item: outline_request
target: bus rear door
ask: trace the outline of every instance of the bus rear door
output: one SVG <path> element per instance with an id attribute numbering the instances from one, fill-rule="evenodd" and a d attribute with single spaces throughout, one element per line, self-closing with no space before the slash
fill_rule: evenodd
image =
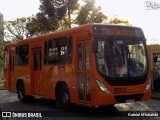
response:
<path id="1" fill-rule="evenodd" d="M 33 53 L 34 63 L 33 61 L 34 65 L 33 68 L 34 66 L 34 74 L 33 72 L 34 76 L 34 94 L 39 95 L 40 93 L 41 78 L 41 73 L 42 59 L 42 55 L 41 48 L 35 48 L 37 49 L 33 49 Z"/>

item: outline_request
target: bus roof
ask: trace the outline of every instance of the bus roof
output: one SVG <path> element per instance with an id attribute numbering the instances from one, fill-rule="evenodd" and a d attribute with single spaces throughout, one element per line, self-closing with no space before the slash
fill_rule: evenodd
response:
<path id="1" fill-rule="evenodd" d="M 87 24 L 79 26 L 72 28 L 70 28 L 62 30 L 57 31 L 43 35 L 30 38 L 22 40 L 15 41 L 15 42 L 8 43 L 4 46 L 6 47 L 11 45 L 15 45 L 20 44 L 20 45 L 22 44 L 26 44 L 32 41 L 38 40 L 40 38 L 44 40 L 46 40 L 51 39 L 54 35 L 55 37 L 61 34 L 68 35 L 72 33 L 80 32 L 81 31 L 92 30 L 93 26 L 104 26 L 108 27 L 106 26 L 110 27 L 108 26 L 118 27 L 122 27 L 135 28 L 135 29 L 139 27 L 134 27 L 125 25 L 109 24 L 94 23 L 90 23 L 88 24 Z"/>

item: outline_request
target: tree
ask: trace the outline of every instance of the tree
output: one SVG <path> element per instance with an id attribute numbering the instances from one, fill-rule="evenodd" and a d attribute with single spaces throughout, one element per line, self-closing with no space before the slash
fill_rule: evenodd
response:
<path id="1" fill-rule="evenodd" d="M 30 18 L 26 18 L 22 17 L 24 18 L 18 18 L 14 21 L 5 21 L 4 23 L 4 27 L 3 29 L 5 30 L 0 30 L 0 34 L 4 35 L 4 39 L 3 37 L 1 37 L 0 42 L 0 72 L 1 72 L 3 68 L 4 54 L 3 48 L 6 42 L 4 41 L 13 41 L 27 39 L 29 36 L 30 38 L 30 35 L 27 29 L 26 30 L 26 25 L 30 20 Z"/>
<path id="2" fill-rule="evenodd" d="M 31 22 L 27 23 L 26 28 L 29 32 L 30 35 L 33 36 L 37 36 L 48 33 L 51 31 L 54 31 L 59 27 L 53 24 L 55 23 L 49 19 L 44 15 L 41 13 L 37 13 L 35 17 L 32 17 Z"/>
<path id="3" fill-rule="evenodd" d="M 4 41 L 0 40 L 0 59 L 3 60 L 3 51 Z"/>
<path id="4" fill-rule="evenodd" d="M 36 14 L 36 17 L 32 19 L 31 23 L 29 23 L 27 24 L 27 28 L 30 32 L 30 34 L 34 35 L 45 34 L 51 32 L 52 32 L 58 29 L 62 23 L 63 22 L 65 22 L 65 26 L 66 25 L 70 27 L 71 27 L 71 16 L 72 10 L 74 10 L 78 0 L 40 0 L 41 4 L 39 10 L 40 8 L 40 12 Z M 68 14 L 68 18 L 66 17 L 67 15 L 65 14 Z M 32 27 L 33 26 L 35 27 Z"/>
<path id="5" fill-rule="evenodd" d="M 111 24 L 123 24 L 127 25 L 132 26 L 127 20 L 120 20 L 118 17 L 118 15 L 114 15 L 113 18 L 108 22 Z"/>
<path id="6" fill-rule="evenodd" d="M 85 5 L 82 6 L 77 17 L 77 24 L 82 25 L 82 24 L 93 23 L 101 23 L 105 21 L 106 19 L 107 21 L 107 16 L 105 15 L 101 12 L 101 8 L 100 7 L 96 7 L 95 4 L 95 0 L 84 0 L 85 4 Z"/>
<path id="7" fill-rule="evenodd" d="M 109 23 L 114 24 L 121 24 L 130 25 L 128 21 L 126 20 L 121 20 L 117 18 L 113 18 L 115 19 L 111 19 Z"/>
<path id="8" fill-rule="evenodd" d="M 4 41 L 2 40 L 0 40 L 0 75 L 2 72 L 3 66 L 4 60 L 3 62 L 4 58 L 4 50 L 3 52 Z"/>
<path id="9" fill-rule="evenodd" d="M 5 21 L 4 24 L 4 39 L 9 41 L 13 41 L 26 39 L 30 37 L 31 37 L 29 32 L 26 28 L 27 23 L 29 23 L 31 19 L 30 17 L 26 18 L 25 17 L 21 18 L 18 18 L 14 21 Z"/>

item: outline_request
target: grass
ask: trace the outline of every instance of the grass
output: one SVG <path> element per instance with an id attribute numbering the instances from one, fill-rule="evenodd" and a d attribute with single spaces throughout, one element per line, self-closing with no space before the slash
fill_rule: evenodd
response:
<path id="1" fill-rule="evenodd" d="M 4 86 L 2 85 L 0 85 L 0 90 L 4 90 Z"/>
<path id="2" fill-rule="evenodd" d="M 157 93 L 152 92 L 151 96 L 154 97 L 160 98 L 160 93 L 156 92 Z"/>
<path id="3" fill-rule="evenodd" d="M 0 90 L 4 90 L 4 87 L 3 82 L 4 81 L 0 80 Z"/>

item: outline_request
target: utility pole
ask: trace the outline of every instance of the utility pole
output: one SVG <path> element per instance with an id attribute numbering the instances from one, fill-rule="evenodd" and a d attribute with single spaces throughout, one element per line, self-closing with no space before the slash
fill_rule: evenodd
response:
<path id="1" fill-rule="evenodd" d="M 3 20 L 3 15 L 0 11 L 0 40 L 4 40 L 4 33 Z"/>

